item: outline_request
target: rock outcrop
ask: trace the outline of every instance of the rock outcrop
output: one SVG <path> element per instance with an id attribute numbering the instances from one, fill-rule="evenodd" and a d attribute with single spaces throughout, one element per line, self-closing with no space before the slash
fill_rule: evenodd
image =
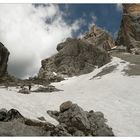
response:
<path id="1" fill-rule="evenodd" d="M 28 88 L 24 88 L 22 89 L 21 89 L 17 92 L 24 94 L 30 94 L 30 90 Z"/>
<path id="2" fill-rule="evenodd" d="M 133 53 L 140 54 L 140 4 L 123 4 L 123 12 L 121 24 L 117 39 L 116 40 L 116 45 L 121 45 L 126 46 L 128 51 L 130 52 L 134 52 L 133 51 L 135 52 Z"/>
<path id="3" fill-rule="evenodd" d="M 0 42 L 0 77 L 4 76 L 7 72 L 7 66 L 9 54 L 9 52 L 5 46 Z"/>
<path id="4" fill-rule="evenodd" d="M 103 113 L 99 112 L 89 111 L 90 112 L 85 111 L 80 107 L 76 104 L 73 104 L 73 103 L 69 101 L 64 103 L 60 106 L 60 112 L 56 111 L 47 111 L 50 116 L 56 119 L 59 123 L 58 125 L 54 125 L 46 121 L 44 117 L 39 118 L 39 120 L 43 120 L 41 121 L 33 120 L 26 118 L 18 111 L 14 109 L 12 109 L 8 111 L 5 109 L 1 109 L 0 112 L 0 136 L 114 136 L 114 135 L 111 128 L 105 123 L 106 119 L 104 117 Z"/>
<path id="5" fill-rule="evenodd" d="M 50 136 L 48 132 L 48 131 L 53 130 L 55 126 L 49 123 L 45 122 L 43 122 L 35 120 L 28 119 L 22 116 L 17 110 L 13 109 L 12 109 L 8 111 L 5 109 L 1 109 L 0 112 L 0 136 Z"/>
<path id="6" fill-rule="evenodd" d="M 113 44 L 115 44 L 112 37 L 110 33 L 106 31 L 101 28 L 96 26 L 97 25 L 93 25 L 90 30 L 91 31 L 87 32 L 83 38 L 83 40 L 85 40 L 89 42 L 89 43 L 94 45 L 96 47 L 100 48 L 100 49 L 108 51 L 116 45 Z"/>
<path id="7" fill-rule="evenodd" d="M 59 126 L 63 127 L 66 131 L 68 133 L 72 136 L 114 136 L 114 135 L 111 128 L 104 122 L 106 122 L 106 118 L 105 120 L 103 113 L 99 112 L 95 112 L 92 110 L 88 112 L 83 110 L 83 109 L 76 104 L 74 104 L 70 101 L 66 101 L 68 102 L 64 102 L 60 107 L 60 112 L 54 111 L 47 111 L 50 116 L 54 118 L 59 122 Z"/>
<path id="8" fill-rule="evenodd" d="M 42 60 L 42 66 L 39 72 L 38 77 L 41 78 L 50 78 L 55 76 L 58 81 L 62 80 L 66 76 L 72 76 L 84 74 L 91 72 L 95 67 L 96 66 L 100 67 L 109 62 L 110 61 L 110 57 L 108 53 L 104 50 L 102 50 L 90 43 L 84 39 L 74 39 L 68 38 L 65 42 L 58 44 L 57 48 L 58 52 L 57 54 L 51 57 L 44 60 Z M 54 76 L 49 76 L 52 75 Z"/>
<path id="9" fill-rule="evenodd" d="M 63 91 L 54 87 L 56 86 L 49 85 L 47 86 L 41 86 L 31 92 L 40 92 L 47 93 L 54 92 Z"/>

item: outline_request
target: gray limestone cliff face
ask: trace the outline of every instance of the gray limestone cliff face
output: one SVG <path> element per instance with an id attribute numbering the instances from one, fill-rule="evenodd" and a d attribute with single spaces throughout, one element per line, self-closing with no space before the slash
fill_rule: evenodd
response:
<path id="1" fill-rule="evenodd" d="M 123 4 L 123 12 L 122 19 L 121 23 L 120 28 L 117 39 L 116 40 L 116 45 L 122 45 L 127 47 L 127 50 L 131 52 L 131 50 L 136 49 L 140 49 L 140 4 Z"/>
<path id="2" fill-rule="evenodd" d="M 109 56 L 108 52 L 113 46 L 114 48 L 114 42 L 110 34 L 101 28 L 94 25 L 83 37 L 84 38 L 79 39 L 67 38 L 65 42 L 63 42 L 57 45 L 57 49 L 58 53 L 49 58 L 42 60 L 42 66 L 38 74 L 38 78 L 45 79 L 54 79 L 58 79 L 54 81 L 60 81 L 66 76 L 75 76 L 88 73 L 93 71 L 96 66 L 100 67 L 104 65 L 109 62 L 111 57 Z"/>
<path id="3" fill-rule="evenodd" d="M 110 33 L 103 29 L 95 25 L 93 25 L 89 31 L 90 32 L 88 32 L 84 35 L 83 40 L 85 40 L 96 47 L 100 48 L 100 49 L 108 51 L 112 49 L 111 48 L 115 47 L 114 46 L 114 42 L 112 37 Z"/>
<path id="4" fill-rule="evenodd" d="M 42 66 L 38 74 L 39 78 L 47 78 L 51 75 L 55 75 L 56 74 L 57 76 L 62 75 L 72 76 L 84 74 L 88 73 L 94 70 L 95 66 L 101 67 L 102 66 L 110 61 L 110 57 L 108 53 L 105 51 L 98 48 L 84 40 L 78 39 L 72 39 L 68 38 L 65 42 L 58 44 L 57 48 L 58 52 L 57 54 L 47 59 L 43 60 L 42 61 Z"/>

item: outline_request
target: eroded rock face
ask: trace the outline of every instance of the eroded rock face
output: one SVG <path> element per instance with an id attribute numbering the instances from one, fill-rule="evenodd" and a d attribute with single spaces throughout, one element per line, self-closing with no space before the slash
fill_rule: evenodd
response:
<path id="1" fill-rule="evenodd" d="M 97 25 L 93 25 L 90 30 L 90 31 L 86 33 L 86 34 L 83 38 L 83 40 L 85 40 L 92 44 L 96 47 L 100 48 L 100 49 L 108 51 L 112 49 L 111 48 L 115 47 L 114 46 L 114 42 L 112 36 L 106 31 L 101 28 L 96 26 Z"/>
<path id="2" fill-rule="evenodd" d="M 7 66 L 9 54 L 9 50 L 8 52 L 7 48 L 5 48 L 3 44 L 0 42 L 0 77 L 5 75 L 7 72 Z"/>
<path id="3" fill-rule="evenodd" d="M 72 76 L 79 75 L 91 72 L 97 65 L 98 67 L 102 66 L 110 61 L 110 57 L 108 53 L 107 52 L 96 47 L 87 41 L 82 39 L 67 39 L 65 42 L 58 44 L 57 49 L 59 52 L 55 55 L 47 59 L 43 60 L 42 61 L 42 66 L 39 72 L 38 77 L 41 78 L 49 78 L 52 73 L 59 79 L 62 80 L 64 75 Z"/>
<path id="4" fill-rule="evenodd" d="M 132 49 L 135 48 L 134 51 L 139 51 L 140 47 L 140 4 L 123 4 L 123 14 L 121 23 L 120 30 L 118 34 L 118 36 L 116 41 L 116 45 L 122 45 L 126 46 L 128 51 L 130 52 L 134 50 Z"/>

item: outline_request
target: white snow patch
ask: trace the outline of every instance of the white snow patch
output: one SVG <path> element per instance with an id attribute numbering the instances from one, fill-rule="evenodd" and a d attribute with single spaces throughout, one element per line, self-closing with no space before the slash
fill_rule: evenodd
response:
<path id="1" fill-rule="evenodd" d="M 52 73 L 56 76 L 58 74 L 54 72 Z"/>
<path id="2" fill-rule="evenodd" d="M 58 83 L 52 83 L 56 88 L 64 90 L 59 92 L 49 93 L 32 93 L 28 95 L 17 93 L 17 89 L 11 89 L 12 91 L 7 90 L 2 88 L 0 90 L 0 108 L 5 108 L 9 109 L 14 108 L 19 110 L 23 115 L 27 117 L 36 119 L 37 117 L 44 116 L 46 120 L 54 124 L 58 123 L 45 112 L 48 110 L 59 110 L 60 104 L 70 99 L 72 102 L 76 103 L 84 109 L 88 111 L 91 110 L 99 111 L 103 112 L 108 121 L 109 126 L 112 127 L 114 132 L 116 136 L 140 136 L 140 102 L 139 104 L 140 98 L 140 85 L 139 87 L 140 80 L 140 76 L 136 76 L 130 77 L 124 75 L 123 70 L 126 69 L 129 63 L 122 60 L 114 57 L 111 62 L 100 68 L 95 69 L 94 71 L 88 74 L 83 75 L 76 77 L 68 78 L 65 80 Z M 102 71 L 103 68 L 113 65 L 117 65 L 117 68 L 112 72 L 103 76 L 99 79 L 96 78 L 91 80 L 90 79 L 97 74 Z"/>

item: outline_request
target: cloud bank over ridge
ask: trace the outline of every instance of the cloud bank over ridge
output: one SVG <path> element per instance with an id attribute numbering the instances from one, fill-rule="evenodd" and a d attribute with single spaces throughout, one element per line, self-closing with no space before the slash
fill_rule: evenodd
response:
<path id="1" fill-rule="evenodd" d="M 68 37 L 71 37 L 73 32 L 78 30 L 81 24 L 81 20 L 77 20 L 72 23 L 71 25 L 67 24 L 63 18 L 63 14 L 67 14 L 60 11 L 58 5 L 51 4 L 43 5 L 21 4 L 0 4 L 0 42 L 1 42 L 8 48 L 10 52 L 10 56 L 8 65 L 8 69 L 9 73 L 18 76 L 16 77 L 24 78 L 30 76 L 34 76 L 38 71 L 41 65 L 41 60 L 50 56 L 57 52 L 56 49 L 57 44 L 62 41 Z"/>

